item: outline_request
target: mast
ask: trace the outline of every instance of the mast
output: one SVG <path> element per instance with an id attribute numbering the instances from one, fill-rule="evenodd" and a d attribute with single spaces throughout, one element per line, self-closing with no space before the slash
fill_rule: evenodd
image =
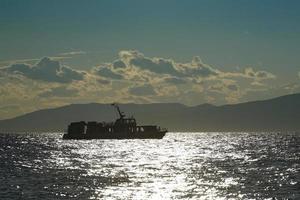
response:
<path id="1" fill-rule="evenodd" d="M 119 114 L 120 118 L 121 119 L 122 119 L 126 116 L 125 115 L 122 111 L 121 113 L 119 106 L 115 103 L 114 103 L 110 105 L 114 106 L 117 110 Z"/>

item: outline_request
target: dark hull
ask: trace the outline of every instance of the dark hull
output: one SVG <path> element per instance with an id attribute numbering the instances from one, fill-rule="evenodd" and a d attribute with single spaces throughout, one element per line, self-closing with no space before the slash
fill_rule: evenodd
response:
<path id="1" fill-rule="evenodd" d="M 90 135 L 88 134 L 82 134 L 78 135 L 66 134 L 63 135 L 63 139 L 75 139 L 79 140 L 84 139 L 162 139 L 165 135 L 167 131 L 160 131 L 156 132 L 152 132 L 134 133 L 127 134 L 121 133 L 108 133 L 110 134 L 105 133 L 101 134 L 102 133 Z"/>

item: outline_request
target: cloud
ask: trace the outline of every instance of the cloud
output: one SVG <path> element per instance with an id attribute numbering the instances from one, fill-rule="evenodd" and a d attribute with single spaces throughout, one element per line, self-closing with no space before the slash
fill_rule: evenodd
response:
<path id="1" fill-rule="evenodd" d="M 209 91 L 217 92 L 227 94 L 230 92 L 237 92 L 239 90 L 239 86 L 237 84 L 230 80 L 224 80 L 219 83 L 212 85 L 211 84 L 208 88 L 208 92 Z"/>
<path id="2" fill-rule="evenodd" d="M 16 104 L 7 104 L 9 105 L 1 106 L 0 107 L 1 112 L 2 111 L 14 109 L 20 109 L 20 105 Z"/>
<path id="3" fill-rule="evenodd" d="M 32 64 L 37 63 L 35 62 L 40 61 L 40 58 L 30 58 L 28 59 L 20 59 L 8 60 L 0 61 L 0 67 L 3 67 L 14 64 L 19 63 L 26 64 L 24 63 Z M 58 60 L 56 61 L 62 60 L 69 59 L 72 57 L 64 56 L 52 56 L 47 58 L 50 58 L 52 60 Z"/>
<path id="4" fill-rule="evenodd" d="M 0 61 L 0 66 L 5 66 L 10 65 L 16 63 L 29 63 L 38 61 L 40 59 L 31 58 L 33 59 L 20 59 L 10 60 Z"/>
<path id="5" fill-rule="evenodd" d="M 300 78 L 300 70 L 298 73 L 298 77 Z"/>
<path id="6" fill-rule="evenodd" d="M 269 79 L 273 79 L 277 77 L 273 74 L 269 72 L 265 71 L 254 71 L 254 69 L 250 67 L 251 68 L 246 68 L 244 72 L 244 73 L 246 76 L 247 77 L 260 80 Z"/>
<path id="7" fill-rule="evenodd" d="M 97 79 L 97 82 L 104 85 L 111 84 L 111 81 L 106 79 L 99 79 L 101 78 Z"/>
<path id="8" fill-rule="evenodd" d="M 129 93 L 133 95 L 140 96 L 142 96 L 155 95 L 156 93 L 152 85 L 148 84 L 145 84 L 145 85 L 134 87 L 129 88 Z"/>
<path id="9" fill-rule="evenodd" d="M 19 113 L 25 114 L 22 108 L 23 107 L 17 104 L 8 104 L 4 106 L 0 106 L 0 120 L 4 119 L 8 119 L 14 117 L 14 114 Z"/>
<path id="10" fill-rule="evenodd" d="M 121 60 L 117 60 L 113 62 L 112 65 L 113 67 L 117 69 L 120 68 L 126 68 L 126 64 Z"/>
<path id="11" fill-rule="evenodd" d="M 232 103 L 237 103 L 243 94 L 240 89 L 240 85 L 234 80 L 228 79 L 223 79 L 221 80 L 215 80 L 207 85 L 205 90 L 207 94 L 207 95 L 215 100 L 217 104 Z"/>
<path id="12" fill-rule="evenodd" d="M 48 82 L 69 83 L 75 80 L 83 80 L 84 76 L 85 73 L 81 71 L 75 70 L 67 66 L 64 66 L 59 63 L 59 61 L 53 60 L 47 57 L 43 57 L 39 62 L 32 66 L 27 64 L 14 64 L 10 66 L 6 67 L 0 68 L 0 71 L 3 71 L 8 73 L 19 74 L 28 78 L 35 80 L 39 80 Z"/>
<path id="13" fill-rule="evenodd" d="M 164 81 L 164 82 L 172 84 L 184 84 L 188 82 L 182 78 L 174 77 L 167 77 L 163 79 Z"/>
<path id="14" fill-rule="evenodd" d="M 215 69 L 208 65 L 203 63 L 200 58 L 200 57 L 196 56 L 198 57 L 194 57 L 191 63 L 180 64 L 179 62 L 178 67 L 185 76 L 202 77 L 206 77 L 217 76 L 220 72 L 219 70 Z"/>
<path id="15" fill-rule="evenodd" d="M 248 67 L 243 70 L 245 71 L 239 72 L 222 72 L 224 73 L 220 74 L 222 76 L 220 77 L 233 78 L 242 78 L 251 79 L 254 81 L 259 82 L 265 80 L 276 79 L 276 75 L 273 74 L 273 73 L 261 70 L 259 70 L 255 71 L 252 67 Z"/>
<path id="16" fill-rule="evenodd" d="M 70 56 L 83 55 L 87 53 L 83 51 L 73 51 L 69 52 L 62 53 L 59 55 L 66 56 Z"/>
<path id="17" fill-rule="evenodd" d="M 269 85 L 276 76 L 270 72 L 249 67 L 242 70 L 234 71 L 228 71 L 205 63 L 197 56 L 189 61 L 181 62 L 168 58 L 148 57 L 137 51 L 127 50 L 129 51 L 120 51 L 117 58 L 111 62 L 101 64 L 84 71 L 77 70 L 59 63 L 60 61 L 45 57 L 35 64 L 20 63 L 0 68 L 0 103 L 4 105 L 8 103 L 22 105 L 27 101 L 27 111 L 36 109 L 31 104 L 45 106 L 56 106 L 70 103 L 97 102 L 103 102 L 108 103 L 113 101 L 124 102 L 170 102 L 176 101 L 191 105 L 206 103 L 220 104 L 240 102 L 255 95 L 267 96 L 268 90 L 271 90 Z M 282 91 L 286 92 L 299 90 L 299 86 L 287 86 Z M 77 54 L 74 52 L 69 52 L 71 56 Z"/>
<path id="18" fill-rule="evenodd" d="M 146 96 L 149 101 L 154 101 L 165 100 L 174 97 L 178 98 L 183 95 L 187 90 L 192 91 L 188 94 L 197 93 L 206 93 L 206 100 L 211 99 L 217 100 L 221 97 L 229 102 L 236 102 L 246 93 L 242 91 L 247 88 L 266 87 L 264 80 L 271 80 L 276 78 L 275 74 L 262 70 L 255 70 L 250 66 L 241 71 L 223 71 L 205 63 L 196 55 L 191 61 L 183 63 L 170 59 L 155 57 L 148 57 L 136 50 L 125 50 L 119 52 L 117 59 L 110 63 L 105 63 L 93 69 L 92 73 L 101 78 L 106 80 L 119 81 L 124 87 L 128 87 L 128 91 L 130 95 Z M 201 101 L 198 99 L 194 99 L 194 102 Z M 212 93 L 218 95 L 213 96 Z"/>
<path id="19" fill-rule="evenodd" d="M 108 67 L 106 66 L 98 66 L 100 67 L 95 67 L 93 70 L 94 73 L 103 77 L 108 78 L 119 80 L 124 79 L 123 75 L 120 74 L 114 71 Z"/>
<path id="20" fill-rule="evenodd" d="M 51 89 L 39 94 L 39 97 L 47 98 L 52 97 L 73 97 L 77 95 L 78 95 L 78 90 L 76 89 L 69 89 L 64 86 L 58 86 L 60 87 L 51 88 Z"/>
<path id="21" fill-rule="evenodd" d="M 122 66 L 122 68 L 134 66 L 143 70 L 147 70 L 154 73 L 161 74 L 166 74 L 178 77 L 187 77 L 194 76 L 207 77 L 214 76 L 218 75 L 219 71 L 213 68 L 208 65 L 203 63 L 199 57 L 194 57 L 192 61 L 188 63 L 178 63 L 171 59 L 159 58 L 154 57 L 154 58 L 145 57 L 143 54 L 135 50 L 131 50 L 127 51 L 120 51 L 119 55 L 118 66 Z"/>
<path id="22" fill-rule="evenodd" d="M 228 86 L 227 84 L 227 88 L 232 91 L 238 91 L 238 86 L 234 84 L 229 84 Z"/>
<path id="23" fill-rule="evenodd" d="M 169 74 L 174 75 L 179 75 L 179 72 L 175 69 L 173 61 L 168 59 L 158 58 L 150 58 L 146 57 L 141 53 L 137 51 L 131 50 L 127 51 L 120 51 L 119 54 L 120 59 L 124 64 L 126 63 L 128 67 L 133 66 L 144 70 L 148 70 L 155 73 Z"/>

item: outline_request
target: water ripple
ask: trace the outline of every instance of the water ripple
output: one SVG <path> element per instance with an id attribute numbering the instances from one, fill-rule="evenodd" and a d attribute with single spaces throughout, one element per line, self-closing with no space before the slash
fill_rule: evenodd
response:
<path id="1" fill-rule="evenodd" d="M 162 140 L 86 140 L 78 141 L 74 140 L 66 141 L 61 139 L 61 134 L 0 134 L 0 199 L 7 199 L 145 199 L 256 199 L 281 198 L 299 199 L 300 163 L 300 135 L 293 133 L 170 133 Z"/>

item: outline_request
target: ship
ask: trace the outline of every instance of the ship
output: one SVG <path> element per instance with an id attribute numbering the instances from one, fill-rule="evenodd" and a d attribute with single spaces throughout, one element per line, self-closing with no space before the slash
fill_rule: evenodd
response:
<path id="1" fill-rule="evenodd" d="M 71 122 L 68 126 L 67 133 L 63 134 L 63 139 L 162 139 L 165 135 L 167 133 L 167 129 L 160 127 L 156 125 L 137 125 L 136 119 L 132 116 L 133 117 L 128 117 L 121 111 L 119 106 L 115 103 L 111 104 L 116 110 L 119 116 L 114 122 L 101 122 L 91 121 L 87 122 L 83 121 L 77 122 Z"/>

